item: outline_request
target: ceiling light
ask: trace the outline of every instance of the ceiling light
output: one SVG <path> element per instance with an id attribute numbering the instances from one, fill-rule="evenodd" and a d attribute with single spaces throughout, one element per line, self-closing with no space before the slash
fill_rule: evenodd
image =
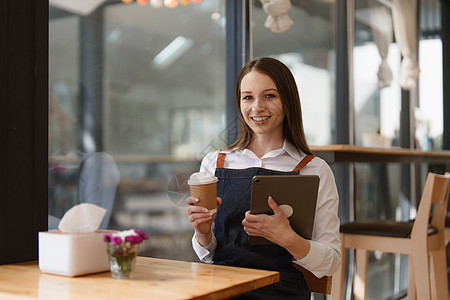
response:
<path id="1" fill-rule="evenodd" d="M 191 48 L 193 44 L 193 40 L 182 36 L 178 36 L 170 43 L 159 53 L 154 57 L 153 62 L 153 66 L 158 69 L 162 69 L 166 68 L 170 65 L 181 56 L 190 48 Z"/>
<path id="2" fill-rule="evenodd" d="M 178 0 L 164 0 L 164 5 L 169 8 L 173 8 L 177 6 L 178 6 Z"/>

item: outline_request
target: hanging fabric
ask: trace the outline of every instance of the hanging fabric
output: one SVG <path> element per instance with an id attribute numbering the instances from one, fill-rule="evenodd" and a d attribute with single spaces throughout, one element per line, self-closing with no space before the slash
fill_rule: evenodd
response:
<path id="1" fill-rule="evenodd" d="M 291 8 L 291 4 L 290 0 L 260 0 L 263 6 L 263 10 L 268 14 L 268 16 L 265 22 L 264 26 L 271 29 L 271 31 L 278 33 L 286 31 L 294 24 L 293 20 L 289 17 L 287 13 Z"/>
<path id="2" fill-rule="evenodd" d="M 396 40 L 400 48 L 401 53 L 403 57 L 400 69 L 400 84 L 403 89 L 410 90 L 414 88 L 416 84 L 416 79 L 418 78 L 420 71 L 418 64 L 414 56 L 418 41 L 417 30 L 417 0 L 392 0 L 392 15 L 394 32 Z"/>
<path id="3" fill-rule="evenodd" d="M 390 45 L 392 42 L 393 33 L 392 24 L 392 17 L 390 12 L 388 8 L 382 5 L 376 6 L 370 6 L 370 24 L 371 32 L 381 58 L 381 63 L 377 74 L 379 79 L 379 88 L 381 89 L 390 86 L 393 79 L 392 71 L 388 63 L 387 59 Z"/>

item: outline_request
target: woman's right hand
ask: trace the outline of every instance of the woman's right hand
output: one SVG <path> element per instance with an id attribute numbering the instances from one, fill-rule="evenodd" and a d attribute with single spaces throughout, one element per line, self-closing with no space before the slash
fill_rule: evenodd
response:
<path id="1" fill-rule="evenodd" d="M 199 239 L 207 238 L 207 240 L 212 239 L 211 230 L 211 226 L 216 216 L 216 213 L 212 214 L 209 213 L 207 208 L 200 206 L 193 205 L 198 202 L 198 199 L 191 196 L 185 199 L 188 206 L 187 211 L 188 219 L 192 226 L 196 232 L 196 237 L 200 244 L 204 245 Z M 222 203 L 222 199 L 218 196 L 217 199 L 218 207 Z"/>

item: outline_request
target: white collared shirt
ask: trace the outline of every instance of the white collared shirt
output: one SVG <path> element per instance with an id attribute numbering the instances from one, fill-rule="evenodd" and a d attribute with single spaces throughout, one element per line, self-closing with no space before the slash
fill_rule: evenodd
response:
<path id="1" fill-rule="evenodd" d="M 340 222 L 338 216 L 338 195 L 333 172 L 326 162 L 320 158 L 316 157 L 300 170 L 301 175 L 318 175 L 320 179 L 316 211 L 310 249 L 309 253 L 301 259 L 293 261 L 302 266 L 310 271 L 318 277 L 329 276 L 336 272 L 339 266 L 341 258 L 340 247 L 339 230 Z M 239 150 L 218 150 L 207 154 L 202 161 L 200 171 L 215 174 L 218 153 L 225 153 L 226 157 L 224 163 L 224 168 L 237 169 L 256 167 L 279 171 L 292 171 L 306 154 L 298 150 L 292 144 L 285 140 L 283 147 L 269 152 L 259 159 L 252 151 L 247 149 Z M 204 248 L 197 241 L 194 234 L 192 241 L 194 250 L 201 261 L 208 263 L 213 263 L 212 259 L 217 246 L 217 242 L 213 233 L 213 241 Z"/>

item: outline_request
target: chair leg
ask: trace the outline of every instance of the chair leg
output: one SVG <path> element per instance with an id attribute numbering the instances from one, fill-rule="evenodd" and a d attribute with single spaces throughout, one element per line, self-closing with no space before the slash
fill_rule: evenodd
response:
<path id="1" fill-rule="evenodd" d="M 412 263 L 414 278 L 414 285 L 416 289 L 417 294 L 417 298 L 421 300 L 431 300 L 430 280 L 429 273 L 430 275 L 429 264 L 429 259 L 426 247 L 426 245 L 414 245 L 415 247 L 412 254 L 411 253 L 412 259 Z"/>
<path id="2" fill-rule="evenodd" d="M 412 255 L 408 255 L 408 293 L 407 291 L 408 300 L 416 300 L 416 292 L 414 280 L 414 271 L 412 260 Z"/>
<path id="3" fill-rule="evenodd" d="M 354 286 L 354 296 L 355 300 L 365 300 L 366 298 L 367 277 L 368 263 L 368 251 L 361 249 L 356 249 L 356 270 Z"/>
<path id="4" fill-rule="evenodd" d="M 446 251 L 445 247 L 442 247 L 436 251 L 431 252 L 431 257 L 430 274 L 432 286 L 431 291 L 432 299 L 438 300 L 441 299 L 449 299 L 448 283 L 447 274 Z"/>
<path id="5" fill-rule="evenodd" d="M 338 270 L 335 274 L 333 274 L 332 284 L 331 295 L 331 300 L 341 300 L 343 299 L 344 287 L 345 280 L 346 258 L 346 250 L 343 245 L 344 245 L 344 236 L 345 235 L 341 234 L 341 262 L 340 266 Z"/>

